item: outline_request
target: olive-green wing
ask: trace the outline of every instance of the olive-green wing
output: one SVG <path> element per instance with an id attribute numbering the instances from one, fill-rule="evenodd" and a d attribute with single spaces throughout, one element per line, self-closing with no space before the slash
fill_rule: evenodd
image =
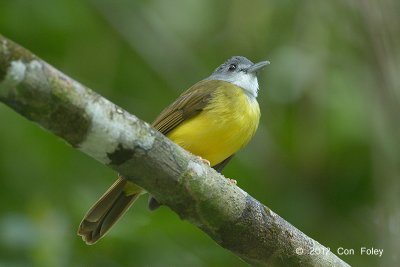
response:
<path id="1" fill-rule="evenodd" d="M 187 119 L 191 118 L 199 114 L 209 102 L 211 100 L 213 92 L 221 86 L 226 85 L 226 82 L 215 80 L 205 80 L 197 83 L 179 96 L 178 99 L 169 106 L 163 110 L 153 123 L 152 126 L 165 135 L 174 129 Z M 161 204 L 152 196 L 150 196 L 148 206 L 150 210 L 156 210 Z M 233 155 L 222 162 L 213 167 L 219 172 L 221 171 L 233 156 Z"/>
<path id="2" fill-rule="evenodd" d="M 216 80 L 204 80 L 197 83 L 179 96 L 178 99 L 165 109 L 160 114 L 153 123 L 152 126 L 165 135 L 174 129 L 187 119 L 191 118 L 199 114 L 210 101 L 213 93 L 216 89 L 227 85 L 227 82 Z M 233 156 L 232 154 L 231 156 L 213 167 L 213 168 L 220 173 Z"/>
<path id="3" fill-rule="evenodd" d="M 190 88 L 178 97 L 178 99 L 165 109 L 161 113 L 152 124 L 152 126 L 165 135 L 174 129 L 187 119 L 191 118 L 199 114 L 207 105 L 216 89 L 227 85 L 227 82 L 216 80 L 204 80 L 197 83 Z M 212 168 L 220 172 L 230 160 L 234 156 L 232 155 Z"/>
<path id="4" fill-rule="evenodd" d="M 200 113 L 203 109 L 209 102 L 212 97 L 213 92 L 219 87 L 224 85 L 226 82 L 215 80 L 205 80 L 197 83 L 190 88 L 178 97 L 178 99 L 160 113 L 160 114 L 153 123 L 152 126 L 165 135 L 166 135 L 180 124 L 187 119 L 191 118 Z"/>

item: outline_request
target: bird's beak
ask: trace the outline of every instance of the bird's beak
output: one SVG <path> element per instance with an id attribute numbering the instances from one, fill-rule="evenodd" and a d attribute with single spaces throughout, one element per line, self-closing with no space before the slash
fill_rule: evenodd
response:
<path id="1" fill-rule="evenodd" d="M 268 61 L 263 61 L 256 63 L 251 66 L 246 70 L 248 74 L 249 73 L 253 73 L 256 72 L 261 69 L 270 64 L 270 62 Z"/>

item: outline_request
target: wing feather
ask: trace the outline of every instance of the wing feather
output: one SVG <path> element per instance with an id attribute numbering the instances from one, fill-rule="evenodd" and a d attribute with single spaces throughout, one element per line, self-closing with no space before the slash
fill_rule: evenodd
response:
<path id="1" fill-rule="evenodd" d="M 197 83 L 190 88 L 177 98 L 178 99 L 165 109 L 161 113 L 156 119 L 153 123 L 152 126 L 165 135 L 166 135 L 187 119 L 191 118 L 199 114 L 209 102 L 212 97 L 213 92 L 219 87 L 224 85 L 226 82 L 215 80 L 205 80 Z"/>
<path id="2" fill-rule="evenodd" d="M 197 83 L 190 88 L 178 97 L 178 99 L 160 113 L 160 114 L 153 123 L 152 126 L 165 135 L 166 135 L 177 127 L 187 119 L 192 118 L 199 114 L 207 105 L 212 98 L 213 94 L 219 87 L 226 86 L 226 82 L 217 80 L 204 80 Z M 232 155 L 212 168 L 220 172 L 230 160 L 234 156 Z M 207 82 L 207 85 L 203 84 Z"/>

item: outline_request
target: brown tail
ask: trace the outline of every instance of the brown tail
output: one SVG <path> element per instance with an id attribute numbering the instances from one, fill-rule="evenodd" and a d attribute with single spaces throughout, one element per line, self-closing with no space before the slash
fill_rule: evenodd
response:
<path id="1" fill-rule="evenodd" d="M 94 244 L 109 231 L 109 230 L 128 209 L 139 196 L 144 193 L 143 189 L 120 177 L 103 195 L 92 207 L 85 216 L 79 226 L 78 233 L 87 244 Z"/>

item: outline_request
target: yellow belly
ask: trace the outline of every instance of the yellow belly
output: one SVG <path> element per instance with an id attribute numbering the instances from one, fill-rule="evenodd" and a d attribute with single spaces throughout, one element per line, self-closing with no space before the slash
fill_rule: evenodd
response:
<path id="1" fill-rule="evenodd" d="M 236 152 L 250 141 L 258 126 L 260 115 L 260 111 L 257 101 L 248 97 L 241 88 L 230 84 L 219 88 L 213 93 L 212 98 L 206 108 L 196 116 L 184 122 L 167 135 L 171 140 L 192 153 L 210 161 L 211 166 L 218 164 Z"/>

